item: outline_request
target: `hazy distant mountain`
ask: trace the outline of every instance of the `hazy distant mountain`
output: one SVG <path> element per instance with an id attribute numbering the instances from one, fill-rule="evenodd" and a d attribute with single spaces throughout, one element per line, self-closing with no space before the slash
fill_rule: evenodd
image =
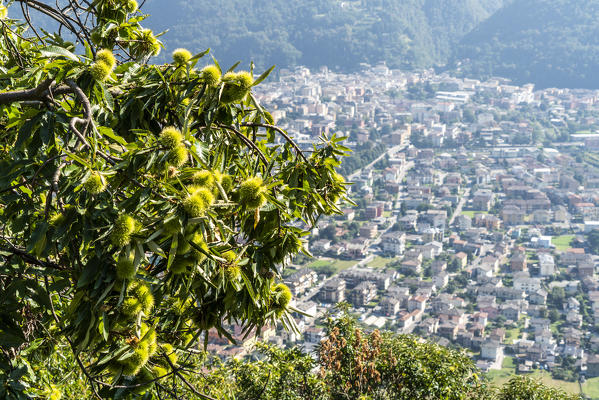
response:
<path id="1" fill-rule="evenodd" d="M 252 59 L 261 71 L 274 63 L 280 68 L 301 64 L 316 68 L 323 65 L 345 71 L 356 70 L 362 62 L 373 64 L 385 60 L 390 67 L 424 67 L 447 64 L 458 65 L 463 75 L 482 78 L 494 75 L 508 77 L 518 84 L 531 82 L 540 87 L 568 87 L 599 88 L 599 0 L 294 0 L 147 0 L 142 10 L 151 15 L 143 24 L 158 32 L 169 29 L 162 38 L 167 48 L 156 61 L 160 62 L 169 58 L 173 48 L 184 47 L 195 53 L 210 47 L 224 68 L 240 60 L 244 69 Z M 54 25 L 34 14 L 34 20 L 51 31 Z M 17 18 L 21 17 L 17 7 L 11 7 L 8 13 Z"/>
<path id="2" fill-rule="evenodd" d="M 391 66 L 427 66 L 445 63 L 450 55 L 453 47 L 463 36 L 503 5 L 505 0 L 369 0 L 349 1 L 327 0 L 230 0 L 226 1 L 190 0 L 148 0 L 142 10 L 152 15 L 145 23 L 156 31 L 170 29 L 162 38 L 169 50 L 180 46 L 198 52 L 210 46 L 221 63 L 228 66 L 239 60 L 247 64 L 252 59 L 262 68 L 274 64 L 282 67 L 299 64 L 315 67 L 326 65 L 347 70 L 356 69 L 361 62 L 374 63 L 384 60 Z"/>
<path id="3" fill-rule="evenodd" d="M 464 72 L 470 75 L 494 75 L 510 77 L 517 83 L 533 82 L 542 87 L 574 87 L 599 88 L 599 0 L 516 0 L 497 12 L 464 37 L 456 51 L 456 60 L 467 58 L 471 60 L 463 66 Z"/>

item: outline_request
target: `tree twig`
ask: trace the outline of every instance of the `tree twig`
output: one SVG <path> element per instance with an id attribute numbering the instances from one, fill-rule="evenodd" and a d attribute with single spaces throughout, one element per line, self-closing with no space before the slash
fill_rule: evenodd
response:
<path id="1" fill-rule="evenodd" d="M 92 114 L 90 101 L 81 88 L 77 84 L 76 82 L 71 79 L 67 79 L 65 82 L 82 104 L 84 117 L 85 118 L 73 117 L 69 124 L 70 128 L 78 137 L 86 147 L 91 148 L 91 146 L 85 137 L 85 134 L 89 125 L 92 121 Z M 99 150 L 95 152 L 108 162 L 114 166 L 115 161 L 122 161 L 119 159 L 111 156 Z M 84 127 L 83 133 L 78 130 L 76 126 L 78 124 L 85 124 Z"/>
<path id="2" fill-rule="evenodd" d="M 255 398 L 255 400 L 260 400 L 262 395 L 265 391 L 269 383 L 271 376 L 271 370 L 269 370 L 267 378 L 265 383 L 262 388 L 260 392 Z"/>
<path id="3" fill-rule="evenodd" d="M 4 189 L 0 190 L 0 194 L 4 193 L 5 192 L 13 190 L 17 188 L 34 182 L 39 174 L 46 165 L 51 162 L 58 158 L 64 157 L 68 156 L 65 154 L 60 154 L 49 158 L 39 167 L 31 178 L 22 182 L 8 187 Z"/>
<path id="4" fill-rule="evenodd" d="M 41 43 L 45 44 L 45 42 L 39 34 L 37 30 L 33 25 L 31 21 L 30 15 L 28 7 L 27 8 L 25 7 L 23 2 L 20 2 L 20 6 L 24 17 L 25 18 L 27 23 Z"/>
<path id="5" fill-rule="evenodd" d="M 26 101 L 30 101 L 37 100 L 42 101 L 46 93 L 54 81 L 51 79 L 46 79 L 35 88 L 24 90 L 9 92 L 0 93 L 0 104 L 9 104 L 15 102 Z"/>
<path id="6" fill-rule="evenodd" d="M 52 195 L 55 194 L 56 196 L 58 206 L 62 211 L 62 201 L 59 196 L 59 192 L 58 183 L 62 172 L 62 168 L 66 165 L 64 162 L 61 162 L 55 171 L 53 175 L 48 194 L 46 199 L 45 214 L 46 220 L 48 217 L 50 208 L 52 201 Z"/>
<path id="7" fill-rule="evenodd" d="M 299 155 L 304 159 L 304 161 L 308 162 L 308 160 L 305 156 L 302 151 L 292 138 L 284 131 L 280 128 L 274 125 L 258 123 L 242 123 L 241 126 L 248 127 L 260 127 L 265 128 L 272 129 L 278 132 L 285 138 L 287 142 L 291 144 Z"/>
<path id="8" fill-rule="evenodd" d="M 165 353 L 164 357 L 171 368 L 174 372 L 177 377 L 182 380 L 183 383 L 195 394 L 203 399 L 208 400 L 216 400 L 216 399 L 208 395 L 204 394 L 200 392 L 190 383 L 181 375 L 179 371 L 171 361 L 167 355 Z"/>
<path id="9" fill-rule="evenodd" d="M 74 19 L 60 10 L 41 2 L 34 0 L 16 0 L 21 3 L 25 3 L 29 7 L 31 7 L 36 10 L 56 20 L 60 24 L 59 31 L 60 34 L 60 28 L 65 27 L 73 33 L 78 38 L 81 43 L 85 42 L 84 41 L 80 34 L 80 31 L 77 30 L 73 24 L 78 25 L 81 31 L 85 30 L 85 26 L 80 26 L 78 22 Z M 29 26 L 33 25 L 28 21 Z"/>
<path id="10" fill-rule="evenodd" d="M 12 29 L 10 27 L 4 20 L 0 20 L 0 22 L 3 26 L 5 28 L 10 32 L 21 39 L 21 40 L 26 41 L 30 43 L 34 43 L 34 41 L 23 36 Z"/>
<path id="11" fill-rule="evenodd" d="M 27 252 L 12 245 L 4 238 L 0 238 L 7 242 L 9 245 L 9 247 L 0 246 L 0 250 L 8 252 L 13 254 L 21 258 L 25 262 L 33 265 L 37 265 L 42 267 L 54 269 L 63 271 L 69 269 L 52 262 L 48 262 L 40 260 Z"/>
<path id="12" fill-rule="evenodd" d="M 248 147 L 257 152 L 258 155 L 264 164 L 268 166 L 268 162 L 265 156 L 259 148 L 250 140 L 238 130 L 231 126 L 221 124 L 217 124 L 218 127 L 223 128 L 235 133 L 238 138 Z"/>
<path id="13" fill-rule="evenodd" d="M 9 50 L 17 63 L 21 68 L 24 68 L 24 63 L 22 57 L 20 53 L 17 49 L 15 45 L 6 33 L 7 26 L 6 26 L 4 22 L 3 23 L 3 34 L 6 40 L 7 45 L 8 43 Z"/>
<path id="14" fill-rule="evenodd" d="M 77 84 L 73 79 L 67 79 L 65 82 L 68 87 L 73 91 L 81 103 L 83 107 L 84 115 L 84 122 L 90 122 L 92 117 L 91 110 L 91 105 L 89 100 L 81 88 Z"/>
<path id="15" fill-rule="evenodd" d="M 69 344 L 77 363 L 82 371 L 89 381 L 93 393 L 96 398 L 102 400 L 102 397 L 98 393 L 94 385 L 97 381 L 90 375 L 80 359 L 78 354 L 75 349 L 74 343 L 72 341 L 69 337 L 65 336 L 65 338 Z M 46 276 L 45 279 L 45 284 L 46 292 L 48 296 L 51 307 L 51 311 L 54 319 L 61 330 L 65 328 L 62 325 L 55 312 L 53 301 L 48 288 L 48 281 Z"/>

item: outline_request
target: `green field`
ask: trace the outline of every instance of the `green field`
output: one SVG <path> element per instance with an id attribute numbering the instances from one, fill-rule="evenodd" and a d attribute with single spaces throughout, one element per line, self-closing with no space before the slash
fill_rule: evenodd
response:
<path id="1" fill-rule="evenodd" d="M 314 261 L 306 266 L 308 267 L 311 268 L 319 268 L 325 266 L 330 265 L 333 263 L 329 260 L 321 260 L 321 259 Z"/>
<path id="2" fill-rule="evenodd" d="M 501 370 L 491 370 L 485 374 L 489 379 L 491 381 L 492 385 L 497 387 L 501 386 L 508 381 L 515 371 L 514 369 L 514 365 L 512 357 L 505 356 L 503 362 Z"/>
<path id="3" fill-rule="evenodd" d="M 540 371 L 536 370 L 538 371 L 533 372 L 530 376 L 538 379 L 546 385 L 562 389 L 570 393 L 580 393 L 580 388 L 578 382 L 570 382 L 559 380 L 553 379 L 550 373 L 546 371 Z"/>
<path id="4" fill-rule="evenodd" d="M 461 214 L 469 217 L 473 219 L 476 214 L 488 214 L 488 212 L 486 211 L 480 211 L 468 210 L 464 210 L 460 212 L 462 213 Z"/>
<path id="5" fill-rule="evenodd" d="M 562 321 L 557 321 L 555 322 L 550 324 L 550 329 L 551 331 L 554 335 L 558 335 L 560 333 L 561 327 L 562 326 L 564 322 Z"/>
<path id="6" fill-rule="evenodd" d="M 327 269 L 331 267 L 335 270 L 335 274 L 348 268 L 357 263 L 351 260 L 324 259 L 320 259 L 306 265 L 306 267 L 312 269 L 318 273 L 320 273 L 323 269 Z"/>
<path id="7" fill-rule="evenodd" d="M 512 357 L 508 356 L 505 356 L 503 362 L 502 367 L 505 368 L 515 368 L 515 364 Z"/>
<path id="8" fill-rule="evenodd" d="M 595 400 L 599 399 L 599 377 L 595 377 L 597 378 L 591 378 L 586 380 L 586 381 L 583 385 L 583 391 L 585 395 L 590 397 L 590 398 Z"/>
<path id="9" fill-rule="evenodd" d="M 560 235 L 562 236 L 553 237 L 552 240 L 552 244 L 555 245 L 556 249 L 560 251 L 564 251 L 569 248 L 570 248 L 570 244 L 571 240 L 575 238 L 575 235 Z"/>
<path id="10" fill-rule="evenodd" d="M 520 333 L 520 329 L 518 328 L 514 328 L 506 330 L 505 341 L 506 344 L 511 344 L 519 337 Z M 504 368 L 505 366 L 505 358 L 504 360 Z"/>
<path id="11" fill-rule="evenodd" d="M 394 260 L 393 258 L 388 258 L 384 257 L 376 256 L 373 260 L 368 263 L 368 267 L 375 268 L 383 268 L 390 262 Z"/>
<path id="12" fill-rule="evenodd" d="M 580 388 L 578 382 L 570 382 L 553 379 L 550 373 L 546 371 L 537 370 L 527 375 L 539 380 L 544 384 L 548 386 L 559 388 L 570 393 L 580 393 Z M 503 363 L 501 370 L 491 370 L 485 375 L 490 379 L 492 386 L 499 387 L 508 382 L 511 377 L 515 375 L 515 366 L 512 357 L 506 356 Z M 584 392 L 593 399 L 599 399 L 599 378 L 594 378 L 587 381 L 583 387 Z"/>

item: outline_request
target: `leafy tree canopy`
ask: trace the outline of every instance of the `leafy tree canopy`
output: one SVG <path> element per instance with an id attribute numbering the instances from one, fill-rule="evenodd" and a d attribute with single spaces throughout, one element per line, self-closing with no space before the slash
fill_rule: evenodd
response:
<path id="1" fill-rule="evenodd" d="M 595 229 L 593 229 L 587 236 L 587 240 L 590 251 L 594 254 L 599 254 L 599 230 Z"/>
<path id="2" fill-rule="evenodd" d="M 66 384 L 65 395 L 95 398 L 117 398 L 159 389 L 167 393 L 187 384 L 184 374 L 195 366 L 187 357 L 209 328 L 230 338 L 223 321 L 239 323 L 248 335 L 280 320 L 291 330 L 295 325 L 289 315 L 291 293 L 285 285 L 276 282 L 282 268 L 303 246 L 302 236 L 321 214 L 339 213 L 336 203 L 345 195 L 345 181 L 335 170 L 346 150 L 338 137 L 323 137 L 311 152 L 303 153 L 286 133 L 275 126 L 270 115 L 250 93 L 271 71 L 256 76 L 251 65 L 249 71 L 225 70 L 215 61 L 199 69 L 198 64 L 206 52 L 194 55 L 184 49 L 174 50 L 170 64 L 151 65 L 146 62 L 161 51 L 162 44 L 152 31 L 141 26 L 144 17 L 133 0 L 70 1 L 60 8 L 34 0 L 22 0 L 23 11 L 36 10 L 55 20 L 74 43 L 7 16 L 1 5 L 0 74 L 0 351 L 0 398 L 61 397 L 52 388 Z M 17 10 L 9 5 L 9 16 Z"/>
<path id="3" fill-rule="evenodd" d="M 487 391 L 471 361 L 464 354 L 408 337 L 363 332 L 347 315 L 330 323 L 328 336 L 320 348 L 318 362 L 298 350 L 266 349 L 266 358 L 259 362 L 230 362 L 220 367 L 208 364 L 198 346 L 210 328 L 231 339 L 222 323 L 238 323 L 248 335 L 279 321 L 293 330 L 290 289 L 277 282 L 281 269 L 303 246 L 304 226 L 311 226 L 320 215 L 340 212 L 336 203 L 345 196 L 345 180 L 335 171 L 346 150 L 338 137 L 323 137 L 311 152 L 302 152 L 253 97 L 250 91 L 266 77 L 249 71 L 223 70 L 215 60 L 202 68 L 196 67 L 206 52 L 194 55 L 185 49 L 174 50 L 170 64 L 148 65 L 147 61 L 163 49 L 156 35 L 141 26 L 143 19 L 134 0 L 72 1 L 60 8 L 35 0 L 21 0 L 27 21 L 29 8 L 55 19 L 75 43 L 7 16 L 4 6 L 0 7 L 0 291 L 0 399 L 48 398 L 239 398 L 292 399 L 485 398 Z M 526 380 L 506 388 L 504 399 L 531 399 L 531 392 L 543 393 L 544 388 Z M 569 398 L 557 391 L 539 398 Z"/>
<path id="4" fill-rule="evenodd" d="M 259 361 L 233 361 L 206 360 L 204 366 L 207 373 L 196 379 L 197 387 L 205 387 L 210 396 L 217 398 L 276 400 L 283 399 L 306 400 L 338 400 L 353 399 L 370 400 L 435 399 L 458 400 L 464 399 L 493 400 L 580 400 L 580 396 L 567 394 L 558 389 L 550 388 L 529 377 L 516 376 L 503 386 L 497 389 L 490 386 L 481 373 L 465 353 L 440 346 L 410 335 L 396 335 L 386 332 L 365 332 L 359 327 L 354 319 L 343 313 L 340 318 L 329 320 L 327 330 L 328 334 L 319 346 L 317 360 L 297 348 L 285 350 L 267 346 L 260 346 L 263 356 Z"/>

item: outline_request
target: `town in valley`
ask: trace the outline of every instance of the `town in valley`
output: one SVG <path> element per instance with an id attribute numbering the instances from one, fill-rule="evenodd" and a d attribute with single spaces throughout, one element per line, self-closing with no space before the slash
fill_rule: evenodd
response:
<path id="1" fill-rule="evenodd" d="M 256 96 L 277 122 L 308 153 L 321 134 L 347 137 L 344 145 L 352 150 L 340 167 L 349 184 L 350 198 L 355 204 L 341 203 L 339 216 L 321 219 L 316 226 L 301 226 L 312 233 L 306 237 L 305 248 L 313 257 L 299 255 L 281 273 L 284 282 L 292 289 L 296 308 L 306 313 L 295 315 L 300 334 L 274 326 L 263 329 L 257 337 L 244 338 L 238 327 L 232 326 L 239 343 L 233 344 L 218 335 L 210 335 L 209 348 L 223 357 L 248 355 L 256 339 L 315 351 L 326 330 L 326 318 L 339 312 L 340 301 L 365 327 L 417 335 L 450 347 L 465 349 L 482 370 L 501 378 L 502 374 L 539 374 L 586 388 L 599 385 L 599 337 L 599 281 L 596 273 L 599 248 L 599 90 L 537 89 L 532 85 L 516 86 L 501 77 L 480 81 L 428 71 L 410 72 L 389 69 L 382 63 L 351 74 L 339 74 L 324 68 L 314 72 L 302 67 L 279 71 L 279 77 L 256 88 Z"/>

